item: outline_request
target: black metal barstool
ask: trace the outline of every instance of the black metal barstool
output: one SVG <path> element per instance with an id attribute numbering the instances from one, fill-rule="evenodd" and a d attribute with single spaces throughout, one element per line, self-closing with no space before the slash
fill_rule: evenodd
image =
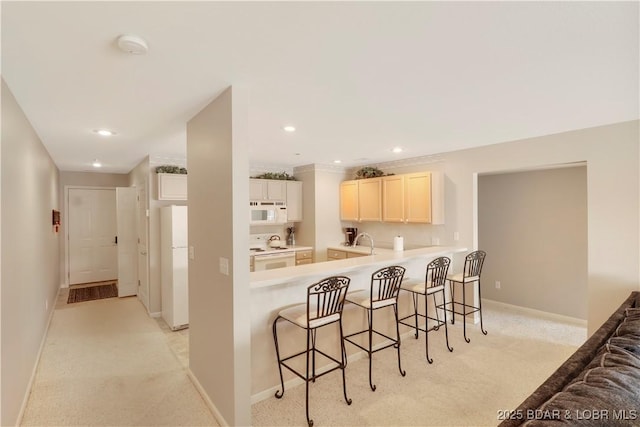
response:
<path id="1" fill-rule="evenodd" d="M 463 332 L 465 341 L 469 344 L 470 340 L 466 333 L 466 315 L 479 312 L 481 332 L 487 336 L 487 331 L 483 328 L 481 294 L 481 285 L 480 278 L 483 265 L 487 253 L 481 250 L 477 250 L 468 254 L 465 259 L 463 272 L 446 277 L 450 284 L 451 301 L 442 305 L 447 307 L 447 311 L 452 313 L 451 323 L 455 324 L 455 314 L 460 314 L 463 318 Z M 478 305 L 466 304 L 466 285 L 471 284 L 472 288 L 476 282 L 478 286 Z M 462 288 L 462 303 L 455 301 L 455 284 L 460 284 Z M 461 308 L 463 311 L 456 311 L 456 307 Z"/>
<path id="2" fill-rule="evenodd" d="M 444 321 L 440 320 L 438 312 L 438 305 L 435 298 L 438 293 L 441 293 L 442 302 L 440 305 L 445 302 L 445 286 L 447 278 L 447 274 L 451 261 L 448 257 L 439 257 L 429 263 L 426 268 L 425 280 L 404 280 L 401 286 L 401 290 L 410 292 L 412 297 L 413 303 L 414 313 L 399 319 L 399 323 L 411 327 L 415 329 L 415 338 L 418 339 L 419 330 L 425 332 L 425 340 L 426 358 L 429 364 L 433 363 L 433 359 L 429 357 L 428 335 L 430 331 L 436 331 L 444 324 L 446 343 L 449 352 L 454 350 L 449 344 L 448 338 L 447 319 L 446 315 L 447 311 L 443 309 Z M 432 296 L 435 309 L 435 317 L 429 315 L 427 302 L 429 296 Z M 422 296 L 424 300 L 424 314 L 419 313 L 418 308 L 419 300 Z M 425 321 L 424 327 L 419 326 L 419 318 L 423 318 Z M 414 319 L 414 325 L 405 321 L 412 318 Z M 429 319 L 435 322 L 434 326 L 429 327 Z"/>
<path id="3" fill-rule="evenodd" d="M 307 303 L 294 306 L 280 311 L 273 323 L 273 335 L 282 389 L 275 392 L 275 398 L 281 398 L 285 391 L 282 370 L 282 365 L 306 382 L 305 404 L 307 423 L 311 427 L 314 421 L 309 417 L 309 382 L 314 382 L 318 378 L 337 369 L 342 369 L 343 391 L 345 400 L 349 406 L 353 401 L 347 397 L 345 373 L 346 361 L 346 355 L 342 322 L 342 315 L 345 298 L 350 281 L 349 277 L 341 276 L 331 276 L 307 287 Z M 281 318 L 307 331 L 307 338 L 306 349 L 284 358 L 280 358 L 280 353 L 277 334 L 277 324 Z M 339 326 L 340 336 L 340 360 L 316 348 L 316 332 L 318 328 L 338 322 Z M 329 363 L 333 362 L 334 366 L 320 374 L 316 374 L 316 352 L 328 359 Z M 303 375 L 287 363 L 290 360 L 306 354 L 306 369 Z"/>
<path id="4" fill-rule="evenodd" d="M 398 315 L 397 302 L 400 286 L 405 272 L 405 268 L 400 266 L 390 266 L 378 270 L 373 273 L 371 277 L 370 289 L 353 292 L 347 295 L 346 300 L 366 310 L 368 321 L 368 328 L 345 336 L 345 340 L 367 352 L 369 356 L 369 380 L 371 389 L 375 392 L 376 388 L 372 381 L 372 355 L 376 352 L 393 346 L 397 349 L 398 355 L 398 367 L 401 375 L 405 376 L 406 372 L 402 370 L 400 355 L 400 339 L 398 323 Z M 396 337 L 394 338 L 373 329 L 373 312 L 384 307 L 392 307 L 395 315 Z M 373 333 L 391 341 L 373 350 Z M 365 333 L 368 334 L 368 344 L 366 347 L 354 341 L 352 337 Z"/>

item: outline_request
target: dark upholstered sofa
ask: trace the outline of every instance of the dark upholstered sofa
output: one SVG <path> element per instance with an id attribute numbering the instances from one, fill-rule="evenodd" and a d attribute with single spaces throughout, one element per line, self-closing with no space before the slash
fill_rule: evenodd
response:
<path id="1" fill-rule="evenodd" d="M 524 426 L 528 427 L 581 426 L 640 426 L 640 292 L 633 292 L 596 332 L 531 395 L 516 409 L 500 415 L 504 419 L 498 427 Z"/>

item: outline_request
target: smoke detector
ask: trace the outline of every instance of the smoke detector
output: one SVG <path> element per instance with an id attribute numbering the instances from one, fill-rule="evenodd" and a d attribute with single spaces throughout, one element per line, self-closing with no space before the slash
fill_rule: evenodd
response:
<path id="1" fill-rule="evenodd" d="M 117 44 L 120 49 L 125 52 L 130 54 L 134 54 L 138 55 L 147 53 L 148 49 L 147 44 L 145 40 L 138 36 L 132 35 L 121 35 L 117 40 Z"/>

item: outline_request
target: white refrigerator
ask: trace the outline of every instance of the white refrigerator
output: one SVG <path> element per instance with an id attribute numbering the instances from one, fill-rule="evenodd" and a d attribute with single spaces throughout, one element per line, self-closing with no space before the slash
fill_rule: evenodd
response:
<path id="1" fill-rule="evenodd" d="M 182 329 L 188 327 L 188 251 L 187 238 L 188 234 L 187 221 L 187 207 L 174 205 L 161 208 L 161 272 L 162 304 L 162 317 L 172 330 Z"/>

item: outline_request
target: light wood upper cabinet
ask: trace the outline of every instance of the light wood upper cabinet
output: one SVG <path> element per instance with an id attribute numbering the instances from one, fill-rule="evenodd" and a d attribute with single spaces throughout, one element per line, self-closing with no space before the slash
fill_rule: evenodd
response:
<path id="1" fill-rule="evenodd" d="M 342 182 L 340 186 L 340 218 L 344 221 L 359 221 L 358 196 L 358 181 L 354 180 Z"/>
<path id="2" fill-rule="evenodd" d="M 390 222 L 405 222 L 405 180 L 404 175 L 393 175 L 391 176 L 386 176 L 382 178 L 382 186 L 383 196 L 382 213 L 383 221 Z"/>
<path id="3" fill-rule="evenodd" d="M 420 172 L 408 174 L 393 175 L 376 178 L 348 181 L 341 183 L 340 191 L 341 221 L 373 221 L 413 223 L 444 224 L 444 175 L 440 172 Z"/>
<path id="4" fill-rule="evenodd" d="M 389 182 L 384 186 L 383 199 L 383 220 L 389 222 L 444 224 L 444 175 L 439 172 L 421 172 L 387 177 Z"/>
<path id="5" fill-rule="evenodd" d="M 340 188 L 340 216 L 342 221 L 380 221 L 382 217 L 381 203 L 382 197 L 382 182 L 380 178 L 365 179 L 346 181 L 342 182 Z"/>
<path id="6" fill-rule="evenodd" d="M 412 223 L 432 223 L 432 209 L 431 172 L 424 172 L 405 175 L 405 222 Z"/>
<path id="7" fill-rule="evenodd" d="M 303 217 L 303 208 L 302 185 L 302 181 L 286 181 L 286 193 L 287 215 L 287 221 L 292 222 L 302 221 Z"/>
<path id="8" fill-rule="evenodd" d="M 369 179 L 358 180 L 358 200 L 360 221 L 382 221 L 382 210 L 381 206 L 382 198 L 382 182 L 381 178 L 371 178 Z"/>
<path id="9" fill-rule="evenodd" d="M 187 174 L 180 174 L 158 173 L 157 175 L 158 181 L 157 180 L 158 200 L 187 200 Z"/>

